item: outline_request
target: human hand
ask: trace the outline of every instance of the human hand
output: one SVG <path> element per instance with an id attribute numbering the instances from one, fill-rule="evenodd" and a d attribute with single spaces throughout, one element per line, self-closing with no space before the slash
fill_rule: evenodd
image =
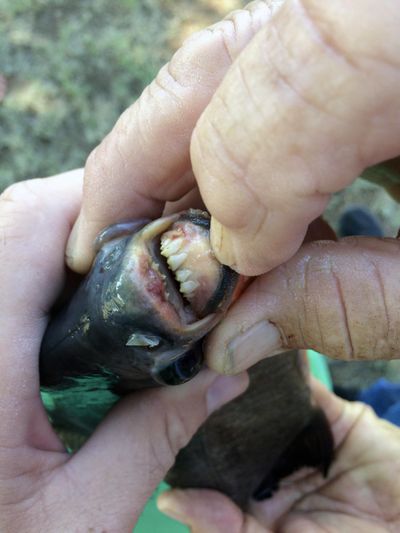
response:
<path id="1" fill-rule="evenodd" d="M 74 455 L 69 455 L 50 425 L 41 401 L 39 390 L 38 355 L 42 336 L 47 323 L 49 311 L 65 281 L 64 253 L 67 239 L 80 207 L 82 183 L 82 171 L 75 171 L 47 179 L 24 182 L 13 186 L 0 196 L 0 508 L 0 530 L 5 533 L 19 532 L 92 531 L 131 531 L 147 499 L 172 465 L 179 449 L 186 444 L 209 413 L 244 390 L 248 384 L 245 373 L 235 379 L 219 377 L 212 371 L 201 372 L 190 384 L 175 388 L 162 388 L 131 395 L 118 403 L 83 447 Z"/>
<path id="2" fill-rule="evenodd" d="M 144 91 L 139 100 L 123 113 L 111 132 L 88 158 L 85 168 L 85 179 L 82 211 L 72 232 L 67 251 L 67 262 L 73 270 L 83 273 L 88 271 L 94 256 L 93 242 L 98 232 L 111 223 L 134 218 L 156 218 L 160 216 L 167 201 L 184 200 L 184 208 L 197 206 L 198 199 L 196 179 L 191 169 L 190 154 L 190 140 L 197 121 L 212 97 L 231 65 L 256 33 L 269 19 L 273 6 L 279 5 L 280 1 L 270 0 L 266 2 L 253 2 L 244 10 L 235 11 L 224 20 L 190 37 L 176 53 L 170 62 L 162 68 L 155 80 Z M 187 195 L 191 199 L 185 203 Z"/>
<path id="3" fill-rule="evenodd" d="M 221 261 L 248 275 L 262 274 L 291 257 L 300 246 L 309 222 L 322 213 L 331 194 L 352 182 L 365 168 L 399 154 L 400 122 L 398 100 L 400 81 L 398 32 L 400 12 L 397 2 L 386 0 L 378 7 L 373 0 L 344 1 L 290 0 L 271 18 L 269 10 L 282 4 L 282 0 L 251 3 L 247 10 L 236 12 L 225 21 L 192 37 L 178 52 L 136 103 L 124 113 L 111 133 L 89 157 L 85 171 L 86 179 L 83 208 L 69 244 L 68 259 L 71 268 L 82 272 L 88 270 L 93 257 L 92 242 L 98 231 L 112 222 L 133 217 L 159 217 L 166 200 L 176 200 L 199 187 L 206 206 L 212 215 L 212 241 L 214 250 Z M 398 162 L 391 166 L 400 175 Z M 398 186 L 389 185 L 393 193 Z"/>
<path id="4" fill-rule="evenodd" d="M 338 241 L 322 240 L 306 243 L 288 262 L 255 279 L 238 301 L 233 304 L 224 319 L 207 337 L 206 354 L 208 366 L 222 373 L 234 374 L 250 367 L 261 359 L 290 349 L 310 348 L 334 358 L 346 360 L 362 359 L 366 360 L 399 358 L 400 340 L 400 315 L 398 311 L 398 303 L 400 296 L 400 284 L 398 278 L 400 241 L 396 239 L 379 239 L 367 237 L 349 237 Z M 327 228 L 322 226 L 322 235 L 326 233 Z M 321 234 L 317 229 L 314 234 Z"/>
<path id="5" fill-rule="evenodd" d="M 174 490 L 162 494 L 158 500 L 159 510 L 188 525 L 193 533 L 272 533 L 278 531 L 282 533 L 317 532 L 321 531 L 338 532 L 366 531 L 371 532 L 398 531 L 400 527 L 399 502 L 400 498 L 400 429 L 385 421 L 376 417 L 372 410 L 364 404 L 344 401 L 328 391 L 319 382 L 313 381 L 312 386 L 313 395 L 326 414 L 332 429 L 336 450 L 336 458 L 326 479 L 309 469 L 304 469 L 280 482 L 280 489 L 272 499 L 251 503 L 248 513 L 244 513 L 231 501 L 221 493 L 205 490 Z"/>

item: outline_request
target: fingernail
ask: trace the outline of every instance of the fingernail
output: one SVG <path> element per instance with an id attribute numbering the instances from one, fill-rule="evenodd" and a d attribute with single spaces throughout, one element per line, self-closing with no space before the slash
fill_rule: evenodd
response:
<path id="1" fill-rule="evenodd" d="M 233 246 L 231 245 L 231 241 L 229 233 L 226 228 L 215 219 L 211 217 L 210 232 L 210 236 L 211 246 L 218 260 L 223 264 L 231 267 L 232 269 L 235 265 L 235 257 L 233 251 Z"/>
<path id="2" fill-rule="evenodd" d="M 75 256 L 78 239 L 79 227 L 81 223 L 81 215 L 79 215 L 75 222 L 70 235 L 67 243 L 65 255 L 66 257 L 66 261 L 68 265 L 71 269 L 75 270 Z"/>
<path id="3" fill-rule="evenodd" d="M 235 337 L 228 343 L 224 359 L 224 372 L 228 374 L 240 372 L 252 366 L 257 362 L 266 357 L 278 353 L 282 350 L 282 343 L 279 331 L 274 325 L 267 321 L 262 321 L 257 323 Z"/>
<path id="4" fill-rule="evenodd" d="M 222 375 L 217 377 L 208 390 L 207 395 L 207 409 L 209 415 L 245 391 L 249 382 L 247 373 L 243 372 L 234 376 L 226 376 Z"/>
<path id="5" fill-rule="evenodd" d="M 175 489 L 173 493 L 169 492 L 165 492 L 160 495 L 157 500 L 157 507 L 159 511 L 176 520 L 183 521 L 185 520 L 185 514 L 181 504 L 180 499 L 175 493 L 180 492 Z"/>

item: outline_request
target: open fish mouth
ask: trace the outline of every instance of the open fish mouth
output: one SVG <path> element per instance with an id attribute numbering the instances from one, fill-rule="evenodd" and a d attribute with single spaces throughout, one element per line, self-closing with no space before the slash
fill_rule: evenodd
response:
<path id="1" fill-rule="evenodd" d="M 232 296 L 229 288 L 234 286 L 237 280 L 237 274 L 227 267 L 220 264 L 216 258 L 211 248 L 209 236 L 210 220 L 208 213 L 198 210 L 190 210 L 181 214 L 169 216 L 151 223 L 141 231 L 140 240 L 148 255 L 146 266 L 142 271 L 144 287 L 150 297 L 158 300 L 157 305 L 167 302 L 174 310 L 178 316 L 182 326 L 202 322 L 204 318 L 223 309 L 224 304 Z M 132 251 L 137 254 L 137 249 Z M 171 313 L 166 313 L 166 317 Z"/>

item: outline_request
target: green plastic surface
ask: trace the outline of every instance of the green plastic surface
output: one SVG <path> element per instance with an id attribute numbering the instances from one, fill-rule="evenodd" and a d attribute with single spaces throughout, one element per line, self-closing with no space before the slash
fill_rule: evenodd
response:
<path id="1" fill-rule="evenodd" d="M 329 390 L 333 390 L 333 386 L 326 358 L 326 356 L 312 350 L 307 350 L 307 354 L 310 366 L 311 373 L 315 377 L 325 385 Z"/>

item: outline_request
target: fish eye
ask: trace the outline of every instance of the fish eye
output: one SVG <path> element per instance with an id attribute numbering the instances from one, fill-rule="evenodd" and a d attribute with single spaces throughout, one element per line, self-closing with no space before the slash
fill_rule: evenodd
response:
<path id="1" fill-rule="evenodd" d="M 126 346 L 132 346 L 145 348 L 149 349 L 153 349 L 159 346 L 161 340 L 158 336 L 150 334 L 134 333 L 127 339 Z"/>
<path id="2" fill-rule="evenodd" d="M 160 384 L 167 385 L 177 385 L 182 384 L 190 380 L 198 373 L 202 366 L 203 358 L 200 350 L 191 350 L 183 356 L 164 368 L 158 371 L 155 378 Z"/>

